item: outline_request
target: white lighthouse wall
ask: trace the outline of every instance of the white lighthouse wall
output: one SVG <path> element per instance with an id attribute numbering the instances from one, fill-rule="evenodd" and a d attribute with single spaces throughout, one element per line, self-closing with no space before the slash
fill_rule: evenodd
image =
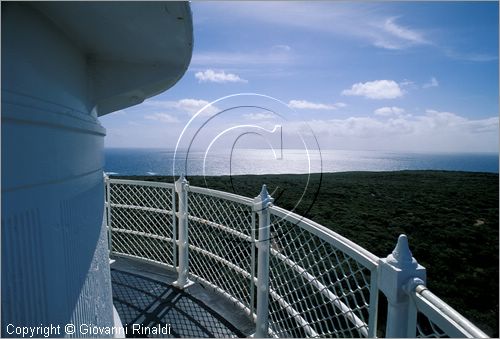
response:
<path id="1" fill-rule="evenodd" d="M 2 2 L 2 121 L 1 126 L 2 156 L 2 328 L 1 337 L 12 336 L 5 330 L 8 324 L 19 326 L 62 325 L 72 323 L 78 328 L 80 324 L 112 326 L 113 316 L 106 233 L 102 226 L 103 202 L 103 142 L 105 131 L 93 115 L 86 56 L 68 36 L 28 3 L 8 3 Z M 60 336 L 66 335 L 61 328 Z"/>

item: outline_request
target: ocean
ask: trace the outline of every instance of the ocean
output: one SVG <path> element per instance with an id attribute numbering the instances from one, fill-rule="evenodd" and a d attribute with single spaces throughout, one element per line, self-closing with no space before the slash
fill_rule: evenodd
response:
<path id="1" fill-rule="evenodd" d="M 275 155 L 271 150 L 251 149 L 239 149 L 231 151 L 219 151 L 215 153 L 193 152 L 179 152 L 175 154 L 174 150 L 153 149 L 106 148 L 104 153 L 105 157 L 105 173 L 119 175 L 178 175 L 182 173 L 188 175 L 291 174 L 361 171 L 436 170 L 482 172 L 499 173 L 499 153 L 410 153 L 394 152 L 326 150 L 305 152 L 304 150 L 283 150 L 282 156 L 278 151 Z"/>

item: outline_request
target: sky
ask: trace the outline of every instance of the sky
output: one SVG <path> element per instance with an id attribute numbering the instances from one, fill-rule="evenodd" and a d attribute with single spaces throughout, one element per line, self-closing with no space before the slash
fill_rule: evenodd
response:
<path id="1" fill-rule="evenodd" d="M 284 148 L 297 148 L 306 128 L 322 149 L 427 152 L 498 152 L 499 118 L 498 2 L 259 2 L 196 2 L 190 2 L 193 16 L 194 46 L 191 63 L 183 78 L 169 90 L 136 106 L 104 116 L 99 120 L 107 130 L 106 147 L 174 148 L 192 142 L 202 148 L 222 141 L 216 137 L 223 134 L 228 139 L 237 139 L 245 146 L 265 147 L 261 139 L 273 134 L 274 127 L 279 126 Z M 236 95 L 241 93 L 256 93 L 260 95 Z"/>

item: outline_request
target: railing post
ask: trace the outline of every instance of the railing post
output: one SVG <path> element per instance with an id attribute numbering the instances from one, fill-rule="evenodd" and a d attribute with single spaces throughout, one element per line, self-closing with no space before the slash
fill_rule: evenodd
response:
<path id="1" fill-rule="evenodd" d="M 397 244 L 392 253 L 385 258 L 379 260 L 379 288 L 386 295 L 388 302 L 388 306 L 386 330 L 385 337 L 415 337 L 416 333 L 416 320 L 417 314 L 414 303 L 412 302 L 408 292 L 412 290 L 416 285 L 425 284 L 426 276 L 426 271 L 424 267 L 418 264 L 412 256 L 406 235 L 399 235 Z"/>
<path id="2" fill-rule="evenodd" d="M 177 236 L 177 211 L 176 195 L 175 184 L 174 187 L 171 192 L 171 198 L 170 196 L 171 201 L 172 221 L 172 248 L 173 262 L 172 262 L 174 269 L 177 269 L 178 265 L 178 257 Z"/>
<path id="3" fill-rule="evenodd" d="M 259 217 L 258 239 L 256 245 L 258 249 L 257 270 L 257 286 L 256 331 L 253 337 L 261 338 L 268 337 L 269 319 L 269 266 L 270 244 L 270 221 L 269 208 L 274 200 L 268 193 L 266 185 L 263 185 L 261 192 L 254 200 L 253 210 Z"/>
<path id="4" fill-rule="evenodd" d="M 179 288 L 184 289 L 192 285 L 194 283 L 188 279 L 189 263 L 189 252 L 188 229 L 188 191 L 189 183 L 182 174 L 181 176 L 175 183 L 175 189 L 178 195 L 179 201 L 177 217 L 178 223 L 178 238 L 177 242 L 179 259 L 178 262 L 178 279 L 172 284 Z"/>
<path id="5" fill-rule="evenodd" d="M 256 266 L 256 245 L 255 247 L 256 239 L 256 213 L 253 211 L 251 215 L 251 239 L 252 243 L 251 250 L 251 277 L 249 286 L 250 290 L 250 313 L 251 315 L 255 314 L 255 290 Z"/>
<path id="6" fill-rule="evenodd" d="M 112 242 L 112 231 L 111 210 L 111 201 L 110 192 L 111 194 L 110 185 L 110 181 L 109 176 L 104 173 L 104 181 L 106 192 L 105 209 L 106 219 L 106 223 L 108 234 L 108 247 L 109 253 L 111 253 L 113 249 Z"/>

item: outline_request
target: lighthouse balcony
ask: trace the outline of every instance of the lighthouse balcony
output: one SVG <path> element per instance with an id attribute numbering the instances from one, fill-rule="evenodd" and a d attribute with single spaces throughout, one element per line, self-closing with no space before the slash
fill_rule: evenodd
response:
<path id="1" fill-rule="evenodd" d="M 128 337 L 433 337 L 488 337 L 482 331 L 426 288 L 425 270 L 411 255 L 406 237 L 401 234 L 393 252 L 385 258 L 379 258 L 362 247 L 327 228 L 301 216 L 273 205 L 265 186 L 257 197 L 253 199 L 229 193 L 191 186 L 183 177 L 173 184 L 105 178 L 106 222 L 108 232 L 114 304 Z"/>

